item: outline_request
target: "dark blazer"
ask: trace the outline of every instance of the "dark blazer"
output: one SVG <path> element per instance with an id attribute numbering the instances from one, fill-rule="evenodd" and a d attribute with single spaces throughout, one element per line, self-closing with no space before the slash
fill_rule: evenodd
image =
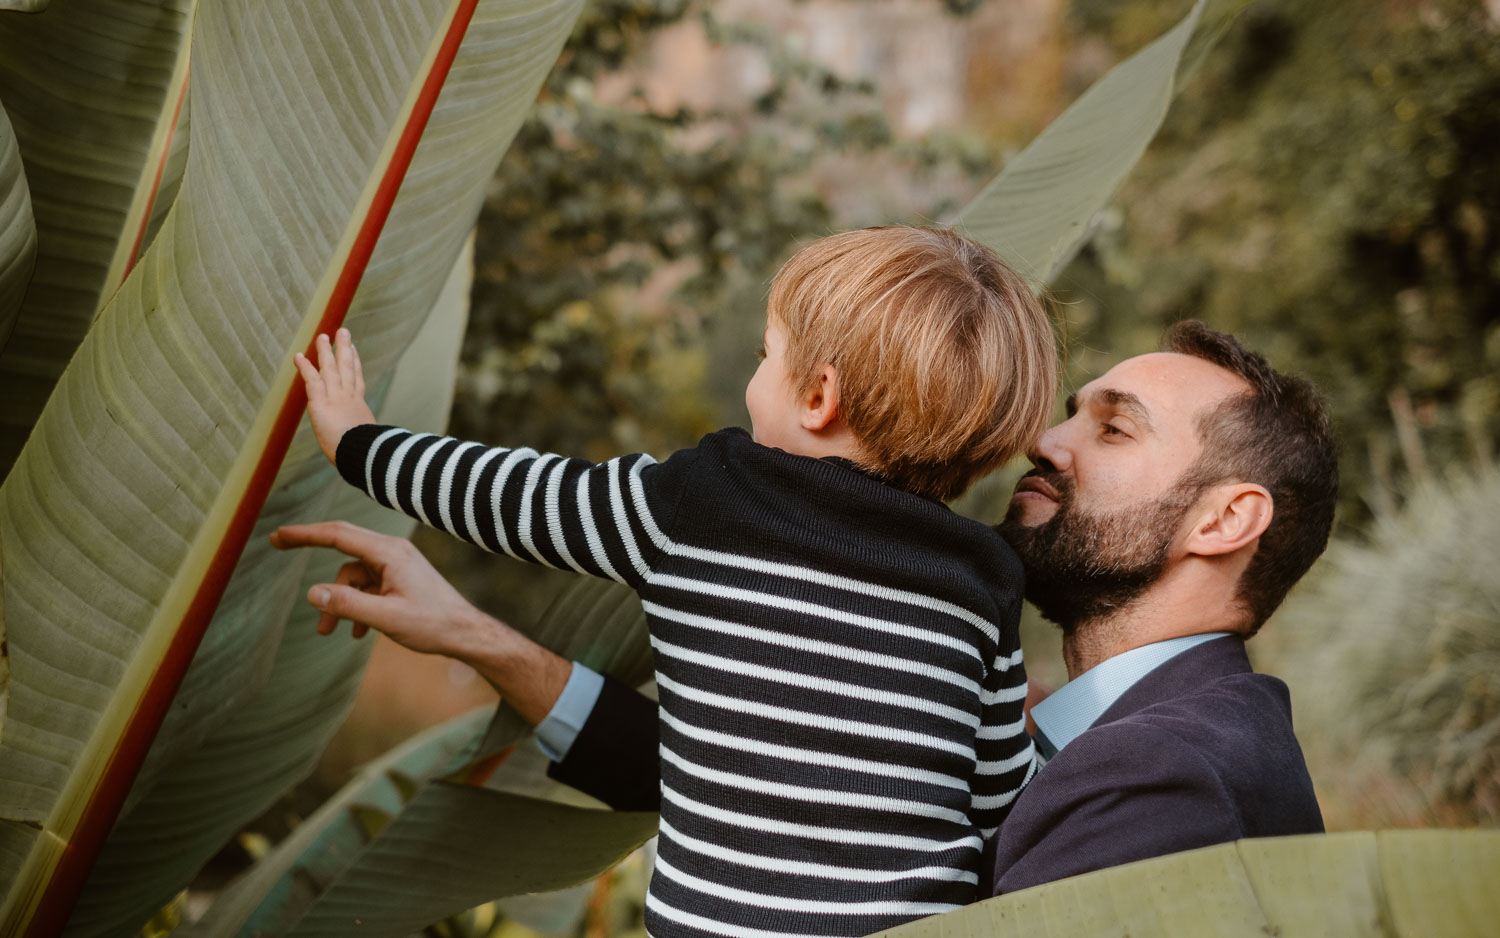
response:
<path id="1" fill-rule="evenodd" d="M 555 779 L 592 796 L 621 811 L 658 811 L 660 807 L 660 787 L 658 715 L 656 702 L 613 678 L 606 676 L 600 696 L 564 759 L 549 766 L 548 774 Z"/>
<path id="2" fill-rule="evenodd" d="M 1148 673 L 1040 771 L 1018 799 L 994 842 L 994 892 L 1000 894 L 1098 869 L 1243 838 L 1323 832 L 1323 823 L 1302 753 L 1293 732 L 1288 690 L 1279 678 L 1253 673 L 1241 638 L 1225 637 L 1198 644 Z"/>
<path id="3" fill-rule="evenodd" d="M 1281 680 L 1252 672 L 1241 638 L 1227 637 L 1198 644 L 1147 674 L 1039 772 L 1017 801 L 992 845 L 995 893 L 1008 892 L 1102 868 L 1243 838 L 1323 832 L 1323 823 L 1303 757 L 1292 730 L 1289 695 Z M 565 760 L 551 767 L 553 777 L 623 810 L 655 810 L 659 802 L 655 704 L 626 686 L 607 679 L 603 693 Z"/>

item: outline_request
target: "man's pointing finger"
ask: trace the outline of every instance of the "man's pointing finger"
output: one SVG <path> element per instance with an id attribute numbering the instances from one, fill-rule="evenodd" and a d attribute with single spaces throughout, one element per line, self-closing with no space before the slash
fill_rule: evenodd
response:
<path id="1" fill-rule="evenodd" d="M 279 527 L 271 536 L 272 545 L 280 549 L 314 546 L 332 548 L 382 567 L 388 561 L 390 554 L 390 543 L 399 540 L 343 521 L 329 521 Z"/>

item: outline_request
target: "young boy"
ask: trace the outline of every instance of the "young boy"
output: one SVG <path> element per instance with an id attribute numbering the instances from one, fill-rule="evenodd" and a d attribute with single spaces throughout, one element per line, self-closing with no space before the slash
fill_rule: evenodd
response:
<path id="1" fill-rule="evenodd" d="M 1026 685 L 1017 631 L 1022 589 L 1020 562 L 991 528 L 956 515 L 942 504 L 1037 437 L 1053 404 L 1057 375 L 1051 324 L 1026 285 L 988 249 L 948 231 L 894 227 L 844 233 L 813 242 L 786 263 L 771 286 L 761 365 L 745 391 L 753 432 L 721 430 L 664 462 L 633 454 L 600 465 L 371 425 L 357 356 L 346 331 L 318 341 L 318 366 L 297 355 L 318 440 L 345 478 L 381 502 L 492 551 L 631 584 L 640 594 L 648 616 L 660 690 L 662 805 L 658 860 L 647 898 L 647 929 L 656 938 L 687 936 L 864 935 L 977 899 L 981 837 L 992 834 L 1035 768 L 1022 713 Z"/>

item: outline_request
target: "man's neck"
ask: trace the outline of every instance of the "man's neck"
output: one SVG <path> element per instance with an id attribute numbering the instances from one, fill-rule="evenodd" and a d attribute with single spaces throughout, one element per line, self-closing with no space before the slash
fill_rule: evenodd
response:
<path id="1" fill-rule="evenodd" d="M 1109 615 L 1077 623 L 1065 624 L 1063 630 L 1063 659 L 1071 680 L 1100 663 L 1134 648 L 1187 635 L 1238 630 L 1241 615 L 1230 597 L 1216 597 L 1213 602 L 1192 593 L 1184 595 L 1171 591 L 1151 590 L 1124 607 Z"/>
<path id="2" fill-rule="evenodd" d="M 1126 622 L 1118 621 L 1127 618 L 1122 614 L 1073 624 L 1064 629 L 1062 654 L 1070 681 L 1102 662 L 1131 649 L 1158 639 L 1143 637 Z"/>

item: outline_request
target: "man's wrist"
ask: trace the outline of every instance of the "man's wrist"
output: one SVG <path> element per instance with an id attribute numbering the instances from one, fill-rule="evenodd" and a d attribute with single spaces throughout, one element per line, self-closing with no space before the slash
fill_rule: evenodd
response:
<path id="1" fill-rule="evenodd" d="M 483 672 L 482 664 L 492 670 L 506 664 L 508 639 L 517 634 L 508 625 L 465 602 L 460 609 L 447 617 L 449 621 L 443 624 L 442 630 L 446 637 L 445 646 L 441 653 Z"/>
<path id="2" fill-rule="evenodd" d="M 465 610 L 452 618 L 453 639 L 445 654 L 471 666 L 492 685 L 520 716 L 534 726 L 541 722 L 555 705 L 570 677 L 572 666 L 570 662 L 526 637 L 504 623 L 468 605 Z"/>

